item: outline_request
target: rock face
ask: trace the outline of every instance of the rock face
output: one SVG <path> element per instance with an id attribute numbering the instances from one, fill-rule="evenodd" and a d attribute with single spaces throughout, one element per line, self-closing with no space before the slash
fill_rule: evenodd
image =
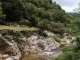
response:
<path id="1" fill-rule="evenodd" d="M 37 35 L 33 35 L 27 39 L 26 40 L 28 44 L 29 45 L 24 45 L 26 48 L 25 53 L 26 51 L 26 55 L 27 54 L 31 53 L 29 54 L 35 54 L 39 55 L 46 56 L 48 60 L 51 60 L 52 58 L 57 56 L 62 53 L 61 50 L 57 51 L 52 51 L 55 50 L 58 48 L 59 48 L 60 45 L 58 45 L 60 44 L 53 39 L 51 38 L 45 38 Z M 24 47 L 24 49 L 25 49 L 25 48 Z M 54 54 L 54 52 L 55 52 L 55 53 Z"/>
<path id="2" fill-rule="evenodd" d="M 47 36 L 54 36 L 54 34 L 53 33 L 46 30 L 43 32 L 46 33 Z"/>
<path id="3" fill-rule="evenodd" d="M 40 36 L 36 34 L 33 35 L 28 38 L 24 37 L 23 38 L 19 37 L 18 36 L 18 40 L 16 36 L 15 36 L 11 34 L 18 33 L 15 31 L 8 31 L 10 30 L 6 31 L 10 34 L 12 35 L 5 36 L 2 36 L 0 33 L 0 52 L 1 56 L 0 54 L 0 59 L 7 60 L 20 60 L 18 59 L 22 56 L 20 55 L 29 54 L 36 54 L 44 56 L 48 56 L 48 58 L 50 58 L 51 60 L 51 58 L 59 55 L 60 53 L 61 55 L 61 50 L 57 51 L 55 52 L 57 53 L 54 53 L 55 51 L 54 52 L 52 51 L 58 48 L 59 48 L 60 44 L 53 39 L 54 38 L 44 37 Z M 55 35 L 51 33 L 46 31 L 46 32 L 48 36 L 52 36 Z M 19 32 L 20 34 L 20 31 Z"/>
<path id="4" fill-rule="evenodd" d="M 13 41 L 11 37 L 6 37 L 0 36 L 0 42 L 1 40 L 0 48 L 1 46 L 0 52 L 3 54 L 9 54 L 13 56 L 17 56 L 17 60 L 19 60 L 20 56 L 21 58 L 21 53 L 16 43 L 15 41 L 14 43 L 14 39 Z M 6 57 L 7 59 L 8 60 L 8 58 L 6 56 L 8 55 L 2 55 L 4 60 L 6 60 Z"/>
<path id="5" fill-rule="evenodd" d="M 36 50 L 49 51 L 53 51 L 51 50 L 55 49 L 59 47 L 59 43 L 54 40 L 55 39 L 49 38 L 44 38 L 36 36 L 32 35 L 34 36 L 31 36 L 31 37 L 27 39 L 31 48 L 29 49 L 33 51 L 31 52 L 35 52 Z"/>

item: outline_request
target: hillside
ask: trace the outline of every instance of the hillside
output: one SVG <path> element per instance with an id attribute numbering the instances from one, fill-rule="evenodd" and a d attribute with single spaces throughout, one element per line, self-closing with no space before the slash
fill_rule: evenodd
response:
<path id="1" fill-rule="evenodd" d="M 64 10 L 62 10 L 62 9 L 56 2 L 52 2 L 52 0 L 44 0 L 46 1 L 42 0 L 36 0 L 32 1 L 28 0 L 18 0 L 14 1 L 10 0 L 4 1 L 6 0 L 1 0 L 0 3 L 1 3 L 0 8 L 1 6 L 1 11 L 0 9 L 1 15 L 0 16 L 1 16 L 0 20 L 3 21 L 7 22 L 8 23 L 13 23 L 14 21 L 14 24 L 19 24 L 20 21 L 24 20 L 28 20 L 30 24 L 31 25 L 28 25 L 28 23 L 21 23 L 20 25 L 24 24 L 25 26 L 25 24 L 29 26 L 36 27 L 41 29 L 42 30 L 46 30 L 54 32 L 54 33 L 63 34 L 65 31 L 66 27 L 69 22 L 71 18 L 67 13 L 66 14 Z M 61 31 L 62 29 L 63 31 L 64 32 L 60 33 Z"/>
<path id="2" fill-rule="evenodd" d="M 53 57 L 53 60 L 58 60 L 60 58 L 63 60 L 67 60 L 65 59 L 64 58 L 69 55 L 68 54 L 66 55 L 66 52 L 70 53 L 68 51 L 71 50 L 70 52 L 72 55 L 70 56 L 75 56 L 73 53 L 75 53 L 74 49 L 78 50 L 76 46 L 78 45 L 76 43 L 75 46 L 72 44 L 71 43 L 75 37 L 76 34 L 77 36 L 80 30 L 79 26 L 80 26 L 79 20 L 75 21 L 77 20 L 72 17 L 75 13 L 67 13 L 62 9 L 60 5 L 59 6 L 56 2 L 52 2 L 52 0 L 14 0 L 0 0 L 0 59 L 5 60 L 51 60 Z M 70 49 L 68 47 L 68 50 L 67 49 L 65 46 L 70 46 L 68 45 L 72 45 Z M 58 56 L 60 55 L 60 57 L 57 58 L 54 58 Z M 78 46 L 79 48 L 80 46 L 80 45 Z M 64 47 L 64 49 L 60 49 L 63 48 Z M 78 53 L 77 55 L 79 55 Z"/>

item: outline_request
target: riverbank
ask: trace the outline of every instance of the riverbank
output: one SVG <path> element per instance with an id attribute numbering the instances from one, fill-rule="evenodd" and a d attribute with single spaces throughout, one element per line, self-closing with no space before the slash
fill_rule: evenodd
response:
<path id="1" fill-rule="evenodd" d="M 24 55 L 27 56 L 29 55 L 30 56 L 29 54 L 31 54 L 31 56 L 36 56 L 34 57 L 41 56 L 43 60 L 44 55 L 48 60 L 50 60 L 54 57 L 56 57 L 62 53 L 60 49 L 57 48 L 59 48 L 61 43 L 56 41 L 54 38 L 50 37 L 51 36 L 58 36 L 53 33 L 47 31 L 47 37 L 40 36 L 38 33 L 39 33 L 38 30 L 36 31 L 37 30 L 33 31 L 19 31 L 11 30 L 3 29 L 5 30 L 0 30 L 0 48 L 1 46 L 0 50 L 1 56 L 7 55 L 9 56 L 4 59 L 1 57 L 0 59 L 7 60 L 12 59 L 13 60 L 17 59 L 15 60 L 23 60 L 19 58 L 21 58 L 21 56 L 24 60 Z"/>

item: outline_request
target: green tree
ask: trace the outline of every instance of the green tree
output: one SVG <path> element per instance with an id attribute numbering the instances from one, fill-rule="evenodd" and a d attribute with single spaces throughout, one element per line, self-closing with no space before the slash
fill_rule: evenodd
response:
<path id="1" fill-rule="evenodd" d="M 2 7 L 2 3 L 0 1 L 0 20 L 4 20 L 5 16 L 3 13 Z"/>
<path id="2" fill-rule="evenodd" d="M 78 17 L 70 21 L 71 29 L 72 34 L 73 32 L 73 36 L 74 34 L 76 38 L 74 39 L 76 40 L 71 41 L 75 43 L 75 45 L 71 46 L 67 46 L 62 49 L 63 53 L 59 56 L 58 57 L 53 59 L 54 60 L 80 60 L 80 26 L 79 28 L 80 24 L 80 18 Z M 79 14 L 77 15 L 80 16 L 80 7 L 80 3 L 78 4 L 79 6 L 78 8 L 75 8 L 75 13 Z"/>
<path id="3" fill-rule="evenodd" d="M 78 7 L 74 9 L 75 15 L 77 14 L 77 15 L 74 19 L 70 21 L 71 31 L 73 34 L 77 36 L 80 35 L 80 3 L 79 1 Z"/>
<path id="4" fill-rule="evenodd" d="M 9 0 L 1 0 L 2 2 L 3 13 L 7 16 L 6 17 L 5 21 L 9 21 L 14 22 L 12 21 L 17 21 L 17 22 L 22 19 L 28 20 L 31 24 L 32 26 L 37 27 L 43 30 L 45 30 L 43 29 L 55 32 L 52 30 L 56 30 L 59 32 L 57 33 L 61 33 L 58 31 L 63 31 L 64 29 L 63 28 L 59 29 L 52 26 L 50 23 L 53 22 L 57 23 L 60 22 L 60 24 L 65 25 L 64 27 L 68 26 L 65 24 L 69 23 L 70 18 L 68 14 L 66 14 L 64 10 L 61 10 L 63 9 L 59 6 L 61 5 L 59 5 L 55 2 L 52 2 L 52 0 L 15 0 L 17 1 Z M 46 19 L 46 23 L 45 21 Z"/>
<path id="5" fill-rule="evenodd" d="M 48 21 L 46 20 L 42 20 L 44 21 L 40 21 L 38 24 L 38 26 L 42 31 L 42 33 L 45 29 L 46 30 L 50 31 L 52 28 Z"/>
<path id="6" fill-rule="evenodd" d="M 5 0 L 7 1 L 2 0 L 3 13 L 6 15 L 6 20 L 13 21 L 20 20 L 23 16 L 24 7 L 22 1 L 20 0 L 12 1 L 14 0 Z"/>

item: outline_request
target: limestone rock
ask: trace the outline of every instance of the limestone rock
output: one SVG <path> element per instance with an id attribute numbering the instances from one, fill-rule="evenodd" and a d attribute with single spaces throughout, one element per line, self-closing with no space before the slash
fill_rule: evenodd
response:
<path id="1" fill-rule="evenodd" d="M 46 33 L 47 36 L 53 36 L 55 35 L 51 32 L 46 30 L 43 32 Z"/>
<path id="2" fill-rule="evenodd" d="M 7 58 L 3 60 L 15 60 L 10 57 Z"/>
<path id="3" fill-rule="evenodd" d="M 59 47 L 59 43 L 54 40 L 55 39 L 49 38 L 41 38 L 38 36 L 32 36 L 28 38 L 27 41 L 28 41 L 30 46 L 30 50 L 34 52 L 35 51 L 39 49 L 45 51 L 50 51 Z"/>
<path id="4" fill-rule="evenodd" d="M 4 59 L 9 57 L 9 55 L 7 54 L 3 55 L 2 56 L 3 60 Z"/>

